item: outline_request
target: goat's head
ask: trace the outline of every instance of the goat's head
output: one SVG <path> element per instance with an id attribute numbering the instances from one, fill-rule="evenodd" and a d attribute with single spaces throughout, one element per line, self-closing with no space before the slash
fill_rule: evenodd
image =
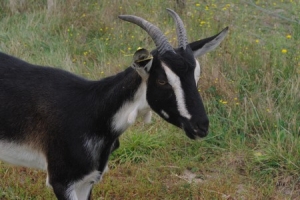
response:
<path id="1" fill-rule="evenodd" d="M 144 29 L 150 36 L 156 44 L 156 49 L 149 54 L 145 49 L 139 50 L 135 53 L 133 66 L 143 78 L 147 78 L 147 91 L 146 98 L 151 108 L 164 119 L 170 123 L 183 129 L 188 137 L 192 139 L 206 136 L 208 132 L 209 122 L 208 118 L 206 114 L 202 100 L 197 88 L 197 83 L 200 76 L 200 66 L 195 57 L 202 55 L 216 48 L 224 38 L 226 36 L 228 28 L 226 28 L 217 35 L 201 40 L 190 43 L 188 43 L 185 29 L 182 21 L 178 15 L 173 10 L 167 9 L 176 22 L 176 26 L 178 41 L 178 48 L 173 48 L 167 40 L 163 33 L 155 26 L 142 18 L 130 15 L 124 15 L 118 16 L 122 19 L 128 21 L 137 25 Z"/>

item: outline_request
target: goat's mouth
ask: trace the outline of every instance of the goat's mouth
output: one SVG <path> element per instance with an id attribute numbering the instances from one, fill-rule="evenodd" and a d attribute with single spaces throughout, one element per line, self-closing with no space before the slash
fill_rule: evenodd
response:
<path id="1" fill-rule="evenodd" d="M 181 123 L 181 127 L 185 132 L 187 136 L 191 139 L 195 139 L 202 138 L 206 136 L 207 136 L 208 132 L 208 122 L 207 125 L 200 125 L 196 123 L 193 123 L 186 119 L 183 119 Z"/>

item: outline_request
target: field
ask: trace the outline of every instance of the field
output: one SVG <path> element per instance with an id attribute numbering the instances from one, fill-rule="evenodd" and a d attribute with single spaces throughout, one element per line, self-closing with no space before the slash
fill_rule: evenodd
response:
<path id="1" fill-rule="evenodd" d="M 194 141 L 188 139 L 182 131 L 168 124 L 155 115 L 151 124 L 145 124 L 140 120 L 120 137 L 121 147 L 111 155 L 109 166 L 110 170 L 104 177 L 103 181 L 94 187 L 93 199 L 131 199 L 214 200 L 218 199 L 231 200 L 267 200 L 300 199 L 300 14 L 300 2 L 296 0 L 252 0 L 222 0 L 202 1 L 188 0 L 184 1 L 166 0 L 152 1 L 80 0 L 61 0 L 51 12 L 47 10 L 46 1 L 27 0 L 23 6 L 10 8 L 8 0 L 1 0 L 0 5 L 0 51 L 13 55 L 31 63 L 61 68 L 93 80 L 99 79 L 117 73 L 128 67 L 132 61 L 132 54 L 140 47 L 152 50 L 155 45 L 145 32 L 138 27 L 118 19 L 119 14 L 133 14 L 144 18 L 161 28 L 172 44 L 176 46 L 176 34 L 174 22 L 164 8 L 170 8 L 179 13 L 185 24 L 190 41 L 212 36 L 229 25 L 229 33 L 218 49 L 199 58 L 202 72 L 199 87 L 210 121 L 210 133 L 206 138 Z M 53 191 L 45 186 L 46 172 L 13 166 L 0 162 L 0 200 L 35 199 L 54 199 Z"/>

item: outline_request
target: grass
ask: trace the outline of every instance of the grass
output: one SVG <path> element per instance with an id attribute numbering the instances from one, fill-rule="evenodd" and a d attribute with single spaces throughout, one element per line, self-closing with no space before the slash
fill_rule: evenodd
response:
<path id="1" fill-rule="evenodd" d="M 167 36 L 172 44 L 176 45 L 175 25 L 164 8 L 173 8 L 181 15 L 186 27 L 190 41 L 214 35 L 226 26 L 230 27 L 229 35 L 217 50 L 198 59 L 203 67 L 199 88 L 210 119 L 210 135 L 199 141 L 191 141 L 182 132 L 155 116 L 152 123 L 148 125 L 138 122 L 121 136 L 121 146 L 111 157 L 109 165 L 111 169 L 105 176 L 102 182 L 95 186 L 93 195 L 95 199 L 255 199 L 297 199 L 300 195 L 300 33 L 300 2 L 293 0 L 267 1 L 235 0 L 213 0 L 208 2 L 187 0 L 185 8 L 179 8 L 175 1 L 122 1 L 101 1 L 91 0 L 87 2 L 71 0 L 61 2 L 51 14 L 47 12 L 46 1 L 38 1 L 28 0 L 19 12 L 12 14 L 7 0 L 0 2 L 0 50 L 36 64 L 59 67 L 91 79 L 99 79 L 116 73 L 124 69 L 131 63 L 132 55 L 138 47 L 153 49 L 154 45 L 145 32 L 133 25 L 117 19 L 118 14 L 133 14 L 144 18 L 159 26 Z M 0 163 L 0 199 L 53 199 L 52 190 L 45 188 L 45 172 L 16 167 Z"/>

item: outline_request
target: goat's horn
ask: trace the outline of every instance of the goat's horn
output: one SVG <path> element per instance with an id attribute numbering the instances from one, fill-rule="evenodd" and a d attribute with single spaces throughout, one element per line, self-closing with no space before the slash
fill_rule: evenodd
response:
<path id="1" fill-rule="evenodd" d="M 179 16 L 176 12 L 168 8 L 167 9 L 167 10 L 174 20 L 175 20 L 176 24 L 176 29 L 178 41 L 178 47 L 181 48 L 186 49 L 186 47 L 188 43 L 186 32 L 186 30 L 184 26 L 183 22 Z"/>
<path id="2" fill-rule="evenodd" d="M 142 18 L 136 16 L 130 15 L 120 15 L 119 18 L 126 21 L 133 23 L 139 26 L 147 32 L 150 36 L 156 45 L 158 51 L 161 55 L 165 53 L 167 51 L 173 51 L 174 53 L 174 49 L 173 48 L 167 40 L 167 39 L 160 29 L 146 20 Z"/>

